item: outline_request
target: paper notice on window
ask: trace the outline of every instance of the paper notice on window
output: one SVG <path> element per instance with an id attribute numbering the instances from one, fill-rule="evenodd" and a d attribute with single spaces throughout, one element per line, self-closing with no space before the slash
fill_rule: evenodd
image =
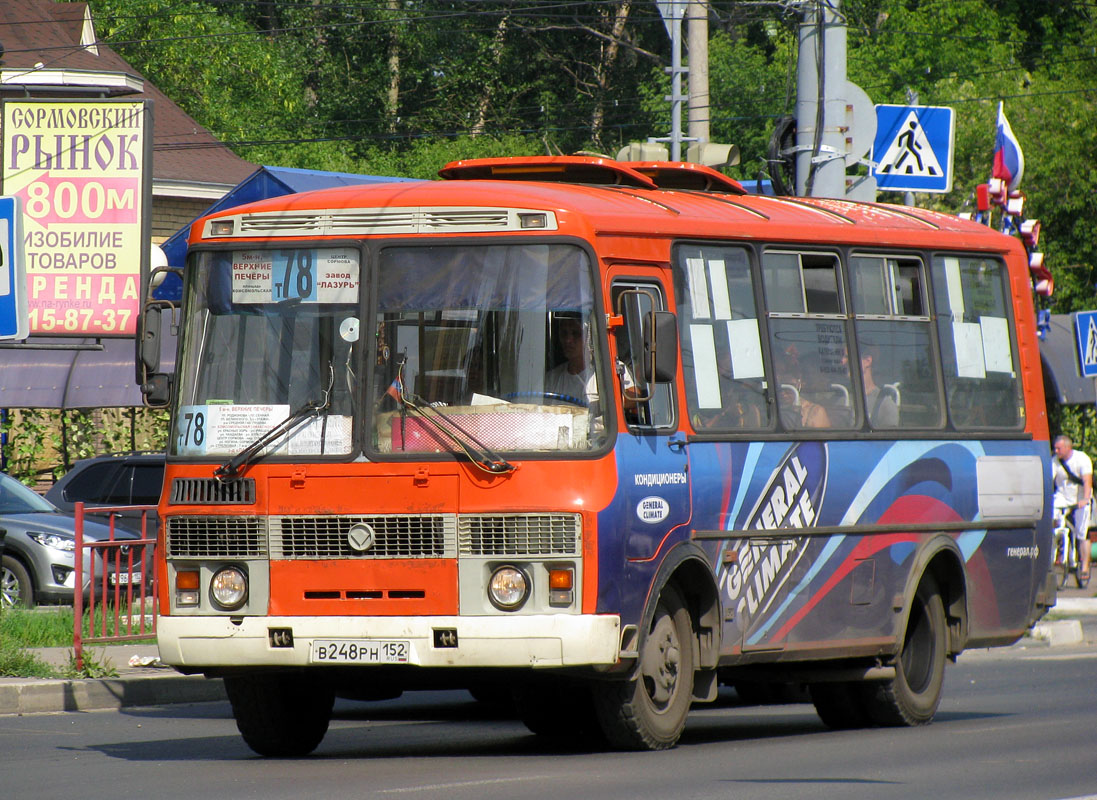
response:
<path id="1" fill-rule="evenodd" d="M 350 416 L 334 415 L 316 417 L 303 424 L 292 432 L 285 444 L 279 447 L 278 452 L 283 452 L 288 448 L 290 455 L 319 455 L 323 454 L 340 455 L 350 452 L 352 437 L 352 420 Z"/>
<path id="2" fill-rule="evenodd" d="M 1007 320 L 1002 317 L 982 316 L 979 320 L 986 371 L 993 372 L 1013 373 L 1010 338 Z"/>
<path id="3" fill-rule="evenodd" d="M 708 261 L 708 272 L 710 276 L 714 316 L 715 320 L 732 320 L 732 311 L 727 279 L 725 262 L 721 259 Z"/>
<path id="4" fill-rule="evenodd" d="M 986 369 L 984 357 L 982 328 L 980 324 L 974 323 L 953 322 L 953 335 L 956 358 L 957 377 L 968 378 L 986 378 Z"/>
<path id="5" fill-rule="evenodd" d="M 953 320 L 962 320 L 965 309 L 959 259 L 952 257 L 943 258 L 949 304 Z"/>
<path id="6" fill-rule="evenodd" d="M 689 287 L 691 312 L 694 319 L 711 319 L 709 301 L 708 286 L 704 260 L 700 258 L 686 258 Z"/>
<path id="7" fill-rule="evenodd" d="M 730 320 L 726 324 L 732 362 L 732 377 L 737 380 L 750 379 L 760 379 L 764 377 L 763 362 L 757 320 L 748 317 L 748 319 Z"/>
<path id="8" fill-rule="evenodd" d="M 722 404 L 720 392 L 717 360 L 712 326 L 693 323 L 690 327 L 690 335 L 694 360 L 694 376 L 698 407 L 703 409 L 720 408 Z"/>
<path id="9" fill-rule="evenodd" d="M 187 455 L 234 455 L 247 447 L 265 433 L 286 419 L 289 414 L 289 405 L 240 405 L 212 402 L 205 405 L 182 406 L 175 422 L 175 449 L 177 453 Z M 269 446 L 264 452 L 271 451 Z"/>

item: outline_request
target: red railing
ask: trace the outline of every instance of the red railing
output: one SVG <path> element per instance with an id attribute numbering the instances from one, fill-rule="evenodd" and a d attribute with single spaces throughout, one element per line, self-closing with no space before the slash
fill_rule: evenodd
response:
<path id="1" fill-rule="evenodd" d="M 74 616 L 73 646 L 77 670 L 83 670 L 83 646 L 92 643 L 114 643 L 146 639 L 155 635 L 158 609 L 154 551 L 157 536 L 149 533 L 149 514 L 156 506 L 100 507 L 85 511 L 84 503 L 75 503 Z M 108 539 L 84 542 L 84 519 L 89 514 L 106 515 L 109 532 Z M 140 511 L 140 538 L 116 537 L 118 514 L 124 511 Z M 89 555 L 88 561 L 87 636 L 83 632 L 85 601 L 84 594 L 85 552 Z"/>

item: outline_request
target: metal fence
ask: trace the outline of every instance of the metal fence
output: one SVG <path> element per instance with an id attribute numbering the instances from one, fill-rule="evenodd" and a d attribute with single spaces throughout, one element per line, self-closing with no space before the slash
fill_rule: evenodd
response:
<path id="1" fill-rule="evenodd" d="M 76 669 L 83 670 L 83 648 L 85 644 L 107 644 L 146 639 L 155 635 L 158 610 L 157 585 L 154 556 L 156 536 L 150 529 L 150 513 L 156 510 L 156 506 L 98 507 L 85 510 L 85 504 L 79 501 L 75 506 L 75 543 L 74 620 L 73 641 Z M 84 530 L 85 518 L 106 516 L 109 535 L 106 539 L 85 541 Z M 134 529 L 118 525 L 121 512 L 140 512 L 136 539 Z M 83 632 L 86 617 L 89 633 Z"/>

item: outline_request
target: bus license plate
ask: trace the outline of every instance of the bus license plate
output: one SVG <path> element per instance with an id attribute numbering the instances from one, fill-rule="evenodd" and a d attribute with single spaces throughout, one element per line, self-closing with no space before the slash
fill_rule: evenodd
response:
<path id="1" fill-rule="evenodd" d="M 409 641 L 399 640 L 314 640 L 311 645 L 310 658 L 311 663 L 354 663 L 377 664 L 396 664 L 409 662 L 410 646 Z"/>

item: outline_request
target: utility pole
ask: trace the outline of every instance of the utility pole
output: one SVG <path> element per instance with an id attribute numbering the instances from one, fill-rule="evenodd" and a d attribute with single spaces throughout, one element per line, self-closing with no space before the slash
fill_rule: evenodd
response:
<path id="1" fill-rule="evenodd" d="M 845 198 L 846 110 L 846 27 L 838 12 L 839 0 L 816 0 L 813 7 L 806 10 L 800 26 L 797 89 L 796 191 L 799 196 Z"/>
<path id="2" fill-rule="evenodd" d="M 691 141 L 701 143 L 708 142 L 710 137 L 710 116 L 708 54 L 708 13 L 707 0 L 690 0 L 686 11 L 687 25 L 688 81 L 688 136 Z"/>

